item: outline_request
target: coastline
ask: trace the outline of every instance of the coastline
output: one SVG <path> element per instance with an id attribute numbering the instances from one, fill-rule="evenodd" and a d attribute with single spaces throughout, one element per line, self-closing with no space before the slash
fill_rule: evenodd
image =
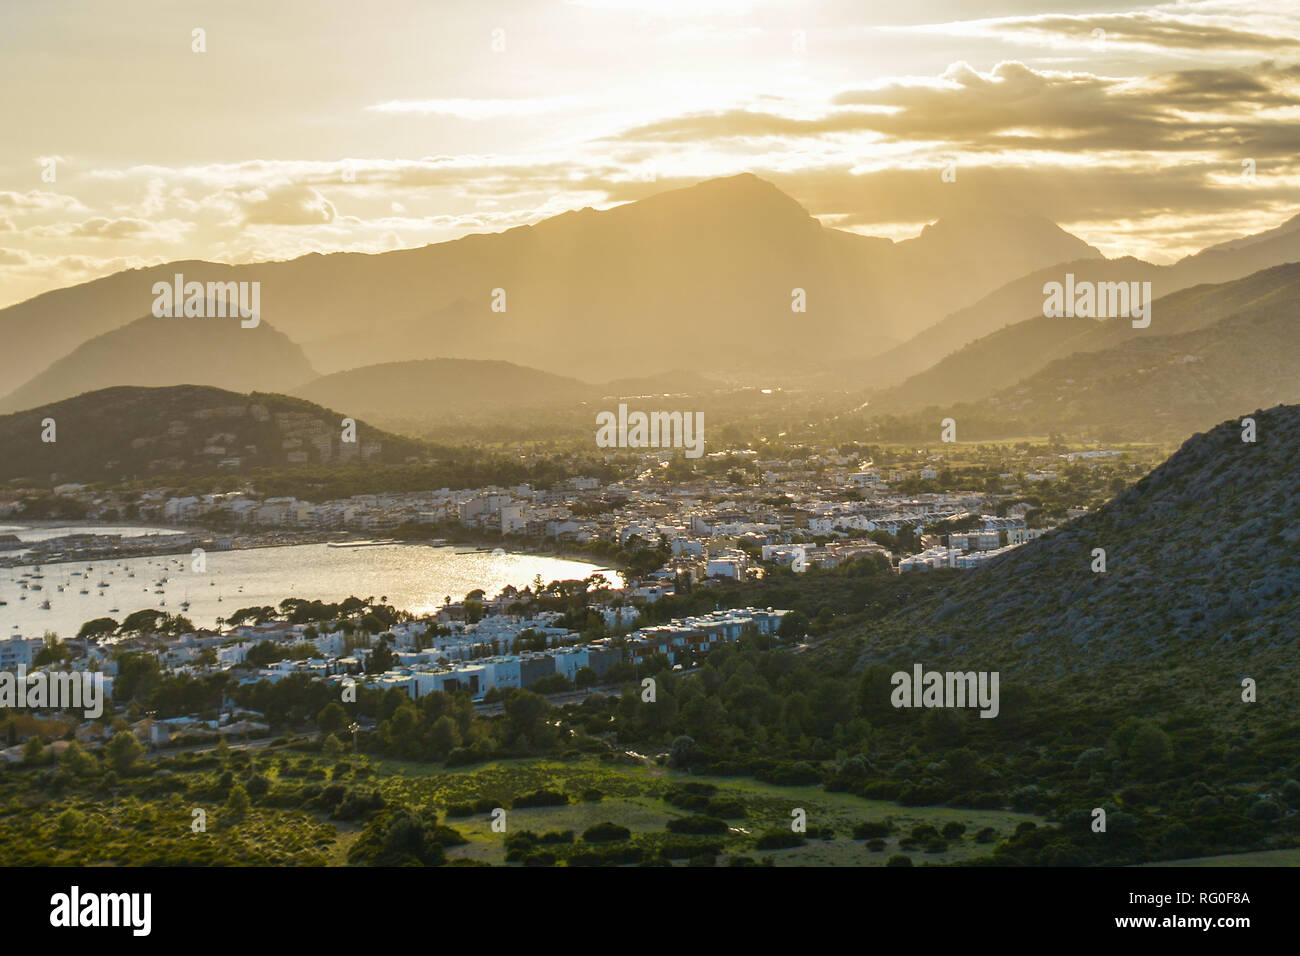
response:
<path id="1" fill-rule="evenodd" d="M 237 551 L 319 544 L 365 547 L 369 544 L 408 544 L 489 552 L 500 549 L 507 553 L 560 559 L 600 565 L 600 571 L 621 574 L 625 567 L 613 559 L 574 548 L 542 545 L 519 540 L 505 541 L 477 535 L 453 538 L 434 536 L 427 538 L 378 536 L 357 531 L 302 529 L 260 529 L 241 532 L 219 533 L 206 528 L 151 522 L 96 522 L 55 520 L 51 521 L 8 522 L 11 526 L 24 530 L 51 530 L 67 528 L 70 534 L 97 534 L 96 529 L 124 528 L 147 529 L 154 533 L 124 538 L 117 546 L 79 548 L 45 554 L 27 552 L 18 562 L 8 561 L 0 552 L 0 568 L 15 568 L 182 554 L 207 544 L 210 551 Z M 161 534 L 184 537 L 184 543 L 160 540 Z M 216 541 L 230 540 L 230 547 L 216 548 Z M 133 547 L 128 542 L 141 541 L 141 546 Z"/>

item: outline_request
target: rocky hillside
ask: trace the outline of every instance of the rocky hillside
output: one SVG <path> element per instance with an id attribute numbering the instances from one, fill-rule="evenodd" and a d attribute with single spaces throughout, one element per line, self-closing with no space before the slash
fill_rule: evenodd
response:
<path id="1" fill-rule="evenodd" d="M 1136 689 L 1157 672 L 1185 674 L 1187 695 L 1206 695 L 1226 706 L 1239 699 L 1238 677 L 1250 675 L 1278 695 L 1298 649 L 1294 623 L 1300 616 L 1300 406 L 1279 406 L 1254 413 L 1257 441 L 1243 442 L 1241 422 L 1233 419 L 1188 440 L 1170 459 L 1102 508 L 1017 549 L 975 572 L 934 572 L 952 580 L 857 639 L 859 660 L 918 660 L 935 667 L 954 665 L 1003 671 L 1003 688 L 1020 680 L 1041 688 L 1045 681 L 1064 681 L 1078 690 L 1104 673 L 1128 675 Z M 1093 572 L 1094 548 L 1105 549 L 1106 572 Z"/>

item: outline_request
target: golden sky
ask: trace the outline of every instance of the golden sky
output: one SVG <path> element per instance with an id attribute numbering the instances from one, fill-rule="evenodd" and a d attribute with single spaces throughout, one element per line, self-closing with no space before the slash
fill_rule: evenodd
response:
<path id="1" fill-rule="evenodd" d="M 584 205 L 604 207 L 707 178 L 749 170 L 777 184 L 828 225 L 902 239 L 957 205 L 1042 213 L 1112 256 L 1130 254 L 1165 263 L 1214 242 L 1275 226 L 1300 211 L 1300 5 L 1290 0 L 1214 0 L 1169 4 L 1005 0 L 887 3 L 864 0 L 489 0 L 133 1 L 49 0 L 0 4 L 0 123 L 0 305 L 126 268 L 186 258 L 241 262 L 337 250 L 382 251 L 508 228 Z"/>

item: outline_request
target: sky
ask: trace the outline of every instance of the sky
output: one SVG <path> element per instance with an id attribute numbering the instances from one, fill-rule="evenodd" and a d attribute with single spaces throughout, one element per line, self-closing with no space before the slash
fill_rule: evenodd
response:
<path id="1" fill-rule="evenodd" d="M 1169 262 L 1213 243 L 1277 226 L 1300 211 L 1300 5 L 1289 0 L 1196 0 L 1187 3 L 814 0 L 367 0 L 219 0 L 48 0 L 0 3 L 0 125 L 0 306 L 120 270 L 179 259 L 246 262 L 341 250 L 379 252 L 511 228 L 582 206 L 602 208 L 717 176 L 751 171 L 784 189 L 825 225 L 900 240 L 950 212 L 1044 214 L 1106 253 Z"/>

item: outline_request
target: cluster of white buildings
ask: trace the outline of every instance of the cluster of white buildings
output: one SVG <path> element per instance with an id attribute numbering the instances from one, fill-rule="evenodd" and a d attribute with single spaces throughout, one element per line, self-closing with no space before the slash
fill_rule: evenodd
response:
<path id="1" fill-rule="evenodd" d="M 700 654 L 705 654 L 721 645 L 737 641 L 748 627 L 760 635 L 776 635 L 782 620 L 789 612 L 784 610 L 744 608 L 716 611 L 638 630 L 626 639 L 629 657 L 633 662 L 659 654 L 675 664 L 690 661 Z"/>

